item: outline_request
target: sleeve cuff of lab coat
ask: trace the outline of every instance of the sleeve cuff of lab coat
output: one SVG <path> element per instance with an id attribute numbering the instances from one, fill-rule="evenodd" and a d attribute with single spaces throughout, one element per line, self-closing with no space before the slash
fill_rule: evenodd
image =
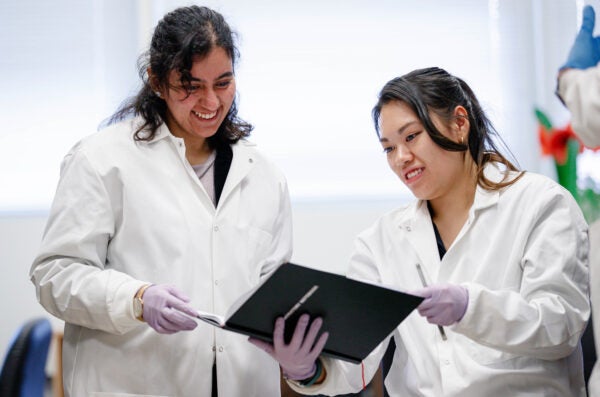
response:
<path id="1" fill-rule="evenodd" d="M 450 326 L 451 329 L 456 332 L 461 333 L 463 330 L 468 329 L 473 317 L 474 307 L 475 301 L 481 290 L 479 286 L 475 284 L 469 283 L 464 283 L 460 285 L 467 289 L 468 293 L 468 302 L 467 307 L 463 316 L 460 321 Z"/>
<path id="2" fill-rule="evenodd" d="M 111 312 L 110 317 L 112 320 L 115 328 L 120 333 L 125 333 L 143 324 L 143 323 L 136 319 L 133 308 L 133 298 L 140 287 L 151 283 L 134 279 L 130 279 L 122 282 L 115 290 L 112 300 L 114 301 L 108 303 Z"/>

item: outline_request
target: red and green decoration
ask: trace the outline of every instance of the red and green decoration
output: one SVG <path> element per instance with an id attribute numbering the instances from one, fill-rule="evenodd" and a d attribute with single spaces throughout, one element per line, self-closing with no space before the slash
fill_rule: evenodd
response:
<path id="1" fill-rule="evenodd" d="M 594 191 L 593 187 L 579 187 L 577 181 L 577 155 L 583 151 L 584 146 L 573 131 L 570 124 L 562 128 L 555 128 L 548 117 L 540 109 L 534 109 L 538 123 L 538 135 L 543 155 L 550 155 L 553 157 L 557 173 L 558 184 L 560 184 L 572 194 L 581 208 L 587 221 L 590 223 L 600 218 L 600 192 Z"/>

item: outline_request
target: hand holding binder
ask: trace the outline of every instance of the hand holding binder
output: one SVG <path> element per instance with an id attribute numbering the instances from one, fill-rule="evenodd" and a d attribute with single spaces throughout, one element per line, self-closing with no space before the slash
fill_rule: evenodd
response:
<path id="1" fill-rule="evenodd" d="M 247 335 L 273 344 L 274 325 L 279 317 L 286 317 L 283 339 L 286 343 L 292 339 L 295 326 L 302 314 L 308 314 L 311 319 L 321 318 L 323 322 L 322 329 L 330 334 L 323 348 L 322 354 L 355 363 L 359 363 L 380 343 L 422 302 L 424 298 L 382 286 L 350 279 L 342 275 L 322 271 L 286 262 L 278 268 L 256 288 L 243 296 L 233 305 L 225 316 L 198 311 L 196 317 L 212 325 L 227 330 Z"/>
<path id="2" fill-rule="evenodd" d="M 281 317 L 276 320 L 275 325 L 273 339 L 273 345 L 267 342 L 254 338 L 249 338 L 249 342 L 265 351 L 279 363 L 282 369 L 284 375 L 287 379 L 300 380 L 308 378 L 312 376 L 316 369 L 316 361 L 323 349 L 327 340 L 329 334 L 324 331 L 316 342 L 323 321 L 319 318 L 315 319 L 310 325 L 308 332 L 306 332 L 310 318 L 306 313 L 300 317 L 296 326 L 290 343 L 286 344 L 284 340 L 285 320 Z"/>

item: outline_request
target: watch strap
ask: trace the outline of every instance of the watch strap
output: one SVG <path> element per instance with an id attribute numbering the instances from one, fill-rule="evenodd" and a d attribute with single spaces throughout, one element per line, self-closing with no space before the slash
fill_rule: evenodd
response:
<path id="1" fill-rule="evenodd" d="M 142 300 L 143 295 L 147 288 L 148 288 L 153 285 L 151 284 L 146 284 L 139 288 L 134 297 L 134 300 L 138 301 L 140 306 L 140 312 L 138 316 L 136 317 L 139 321 L 146 322 L 143 318 L 143 298 Z"/>

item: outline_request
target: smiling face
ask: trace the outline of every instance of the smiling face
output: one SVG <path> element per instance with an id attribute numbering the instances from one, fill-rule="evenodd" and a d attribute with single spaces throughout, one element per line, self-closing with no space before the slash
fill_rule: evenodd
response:
<path id="1" fill-rule="evenodd" d="M 161 94 L 167 105 L 166 123 L 173 135 L 183 138 L 187 147 L 204 145 L 206 139 L 214 135 L 227 115 L 234 101 L 236 89 L 232 61 L 224 49 L 216 46 L 207 56 L 194 62 L 190 72 L 192 79 L 189 87 L 182 85 L 179 72 L 172 70 L 169 75 L 169 87 L 161 89 Z"/>
<path id="2" fill-rule="evenodd" d="M 417 198 L 424 200 L 431 200 L 444 199 L 455 194 L 460 194 L 465 183 L 471 183 L 472 175 L 468 170 L 468 166 L 465 162 L 464 152 L 456 152 L 443 149 L 432 140 L 414 111 L 406 103 L 399 101 L 391 101 L 382 106 L 379 120 L 380 140 L 390 167 Z M 465 132 L 465 124 L 468 132 L 468 123 L 460 116 L 447 127 L 436 114 L 432 113 L 431 117 L 438 130 L 447 137 L 458 142 Z"/>

